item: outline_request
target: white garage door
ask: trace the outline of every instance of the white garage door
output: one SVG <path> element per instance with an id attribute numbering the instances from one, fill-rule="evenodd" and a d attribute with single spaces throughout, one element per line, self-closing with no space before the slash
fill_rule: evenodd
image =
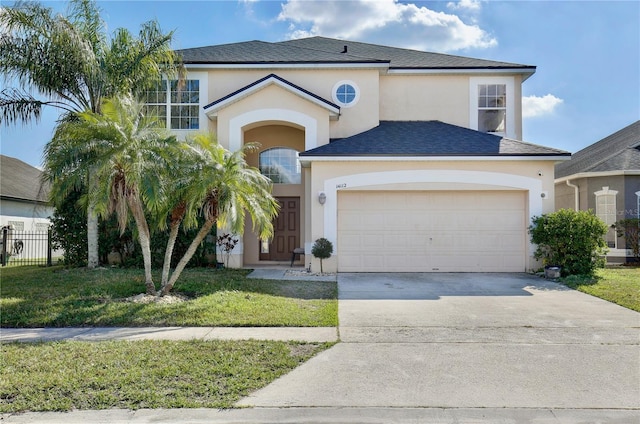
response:
<path id="1" fill-rule="evenodd" d="M 341 191 L 338 197 L 338 269 L 342 272 L 520 272 L 525 271 L 526 238 L 525 193 L 521 191 L 363 191 L 357 192 Z"/>

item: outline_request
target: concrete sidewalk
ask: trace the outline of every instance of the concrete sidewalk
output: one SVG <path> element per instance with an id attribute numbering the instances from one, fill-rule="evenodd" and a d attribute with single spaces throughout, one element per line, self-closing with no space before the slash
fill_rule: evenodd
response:
<path id="1" fill-rule="evenodd" d="M 436 424 L 449 423 L 488 424 L 505 423 L 573 424 L 606 423 L 633 424 L 638 422 L 638 411 L 583 409 L 522 408 L 355 408 L 261 408 L 224 410 L 206 409 L 143 409 L 134 411 L 119 409 L 92 411 L 77 411 L 61 413 L 50 412 L 0 415 L 0 421 L 5 424 L 151 424 L 167 423 L 216 424 L 267 424 L 271 423 L 322 424 Z"/>
<path id="2" fill-rule="evenodd" d="M 122 340 L 142 340 L 146 339 L 167 340 L 190 340 L 194 339 L 207 340 L 247 340 L 251 339 L 260 340 L 292 341 L 309 342 L 333 342 L 338 340 L 338 330 L 334 327 L 131 327 L 127 328 L 115 327 L 85 327 L 81 328 L 0 328 L 0 342 L 30 342 L 64 340 L 87 341 Z"/>

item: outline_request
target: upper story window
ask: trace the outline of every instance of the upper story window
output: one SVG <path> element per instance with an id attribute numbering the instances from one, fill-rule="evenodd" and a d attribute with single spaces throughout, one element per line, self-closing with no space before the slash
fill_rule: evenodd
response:
<path id="1" fill-rule="evenodd" d="M 277 147 L 266 150 L 260 153 L 259 158 L 259 168 L 262 174 L 271 179 L 274 184 L 301 184 L 301 167 L 297 151 L 290 148 Z"/>
<path id="2" fill-rule="evenodd" d="M 333 86 L 332 96 L 335 103 L 343 107 L 350 107 L 355 105 L 359 99 L 360 92 L 356 84 L 352 81 L 344 80 L 345 81 L 340 81 Z"/>
<path id="3" fill-rule="evenodd" d="M 596 197 L 596 214 L 609 228 L 606 236 L 605 237 L 608 247 L 612 248 L 616 248 L 617 242 L 616 230 L 610 227 L 616 222 L 617 215 L 616 204 L 616 199 L 618 192 L 614 190 L 610 190 L 609 187 L 603 187 L 603 189 L 594 193 Z"/>
<path id="4" fill-rule="evenodd" d="M 506 113 L 507 109 L 506 92 L 506 84 L 478 84 L 478 130 L 483 132 L 500 133 L 506 133 Z"/>
<path id="5" fill-rule="evenodd" d="M 479 77 L 470 79 L 470 127 L 479 131 L 486 132 L 509 137 L 517 138 L 515 126 L 515 99 L 513 78 L 497 77 Z"/>
<path id="6" fill-rule="evenodd" d="M 200 128 L 200 81 L 196 79 L 188 79 L 179 84 L 177 80 L 164 80 L 160 82 L 151 90 L 147 92 L 145 100 L 145 112 L 149 116 L 155 116 L 162 122 L 169 123 L 168 128 L 174 130 L 195 130 Z"/>

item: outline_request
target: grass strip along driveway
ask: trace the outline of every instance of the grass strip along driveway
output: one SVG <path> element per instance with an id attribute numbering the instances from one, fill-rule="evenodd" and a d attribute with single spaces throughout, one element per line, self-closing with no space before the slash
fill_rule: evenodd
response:
<path id="1" fill-rule="evenodd" d="M 3 344 L 0 362 L 0 412 L 45 411 L 66 411 L 74 409 L 145 408 L 231 408 L 236 401 L 288 372 L 332 344 L 261 341 L 145 341 L 21 343 Z"/>
<path id="2" fill-rule="evenodd" d="M 640 312 L 640 267 L 617 267 L 613 268 L 597 269 L 594 276 L 568 276 L 560 281 L 569 287 L 627 308 L 635 311 Z"/>
<path id="3" fill-rule="evenodd" d="M 4 327 L 17 327 L 146 326 L 284 326 L 298 327 L 337 326 L 337 286 L 335 282 L 308 282 L 246 279 L 247 270 L 186 269 L 173 290 L 174 300 L 183 300 L 175 303 L 163 302 L 142 303 L 134 302 L 131 298 L 145 291 L 144 278 L 140 270 L 110 268 L 97 270 L 27 267 L 3 268 L 0 305 L 1 310 L 0 325 Z"/>

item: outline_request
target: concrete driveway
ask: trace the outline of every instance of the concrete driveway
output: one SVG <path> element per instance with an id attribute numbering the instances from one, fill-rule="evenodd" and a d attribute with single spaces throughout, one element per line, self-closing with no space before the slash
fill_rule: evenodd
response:
<path id="1" fill-rule="evenodd" d="M 445 408 L 487 408 L 503 415 L 503 408 L 526 412 L 528 419 L 559 418 L 564 413 L 576 417 L 630 420 L 640 417 L 640 314 L 534 276 L 523 274 L 338 274 L 341 343 L 317 356 L 289 374 L 238 403 L 261 407 L 302 407 L 375 408 Z"/>

